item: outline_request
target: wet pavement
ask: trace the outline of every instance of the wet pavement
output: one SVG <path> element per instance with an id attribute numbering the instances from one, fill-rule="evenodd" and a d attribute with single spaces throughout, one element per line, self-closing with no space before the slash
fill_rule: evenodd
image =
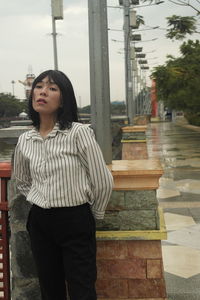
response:
<path id="1" fill-rule="evenodd" d="M 165 122 L 151 123 L 148 128 L 147 132 L 148 148 L 149 158 L 159 158 L 164 170 L 164 174 L 160 180 L 160 186 L 157 192 L 157 196 L 160 206 L 163 208 L 168 236 L 168 240 L 162 242 L 165 277 L 168 297 L 168 300 L 200 300 L 200 128 L 184 125 L 176 125 L 179 123 Z"/>

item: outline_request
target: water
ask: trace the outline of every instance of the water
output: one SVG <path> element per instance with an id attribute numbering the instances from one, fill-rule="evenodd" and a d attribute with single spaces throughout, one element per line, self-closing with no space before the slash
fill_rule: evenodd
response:
<path id="1" fill-rule="evenodd" d="M 14 151 L 15 146 L 17 142 L 17 139 L 0 139 L 0 161 L 10 161 L 12 157 L 12 155 Z"/>

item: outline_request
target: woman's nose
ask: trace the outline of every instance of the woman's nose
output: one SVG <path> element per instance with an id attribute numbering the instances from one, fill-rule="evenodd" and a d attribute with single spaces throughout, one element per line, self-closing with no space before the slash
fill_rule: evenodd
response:
<path id="1" fill-rule="evenodd" d="M 41 88 L 40 93 L 40 94 L 44 95 L 45 94 L 46 96 L 47 88 L 45 86 Z"/>

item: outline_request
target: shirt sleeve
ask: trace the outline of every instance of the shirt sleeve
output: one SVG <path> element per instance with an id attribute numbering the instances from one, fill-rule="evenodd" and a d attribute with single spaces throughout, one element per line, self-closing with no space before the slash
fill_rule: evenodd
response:
<path id="1" fill-rule="evenodd" d="M 93 214 L 96 219 L 103 219 L 105 212 L 106 207 L 108 203 L 112 191 L 113 185 L 113 178 L 111 173 L 107 167 L 104 160 L 101 150 L 97 142 L 96 142 L 93 130 L 88 126 L 83 126 L 78 130 L 77 137 L 78 135 L 77 141 L 79 154 L 81 161 L 85 168 L 92 186 L 92 192 L 94 196 L 94 200 L 91 207 Z"/>
<path id="2" fill-rule="evenodd" d="M 31 187 L 31 182 L 32 182 L 30 174 L 29 163 L 28 159 L 25 158 L 20 148 L 20 143 L 19 141 L 15 149 L 14 156 L 13 176 L 13 177 L 16 181 L 16 184 L 19 191 L 26 197 L 27 197 Z"/>

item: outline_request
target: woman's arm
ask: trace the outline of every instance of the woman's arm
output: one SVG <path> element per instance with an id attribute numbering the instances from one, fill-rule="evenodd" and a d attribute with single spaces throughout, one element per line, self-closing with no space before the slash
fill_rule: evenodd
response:
<path id="1" fill-rule="evenodd" d="M 107 205 L 112 191 L 113 185 L 113 178 L 111 173 L 107 167 L 104 160 L 102 153 L 98 144 L 95 139 L 94 133 L 92 129 L 87 126 L 81 126 L 77 133 L 77 141 L 80 159 L 85 168 L 91 182 L 93 195 L 94 195 L 94 202 L 92 206 L 92 210 L 94 215 L 96 219 L 101 219 L 104 217 L 105 211 Z"/>
<path id="2" fill-rule="evenodd" d="M 31 179 L 29 165 L 29 161 L 26 159 L 25 158 L 20 148 L 20 144 L 19 141 L 15 149 L 14 156 L 13 176 L 16 181 L 16 184 L 19 191 L 26 197 L 27 197 L 31 187 Z"/>

